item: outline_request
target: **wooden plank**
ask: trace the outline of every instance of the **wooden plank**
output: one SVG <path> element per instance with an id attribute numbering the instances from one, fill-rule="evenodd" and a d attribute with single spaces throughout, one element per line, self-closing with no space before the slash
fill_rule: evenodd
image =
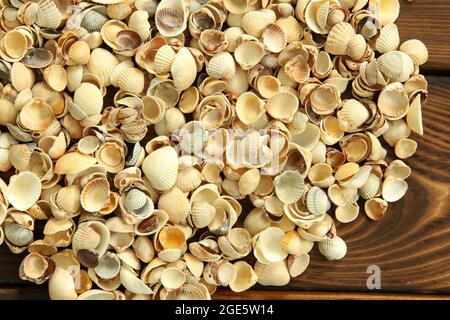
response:
<path id="1" fill-rule="evenodd" d="M 450 90 L 450 77 L 428 77 L 430 85 L 429 101 L 424 107 L 424 117 L 425 133 L 423 137 L 413 136 L 419 143 L 419 150 L 413 158 L 404 161 L 414 170 L 412 176 L 408 179 L 409 187 L 408 193 L 402 201 L 390 206 L 388 213 L 383 221 L 373 222 L 361 214 L 356 221 L 347 225 L 337 224 L 338 232 L 348 243 L 348 254 L 342 261 L 326 262 L 314 248 L 312 255 L 311 264 L 304 274 L 290 282 L 288 286 L 280 288 L 254 287 L 258 290 L 280 290 L 284 291 L 264 291 L 256 296 L 260 298 L 269 298 L 275 295 L 290 296 L 289 292 L 320 291 L 343 291 L 352 296 L 352 292 L 371 292 L 366 288 L 367 266 L 378 265 L 381 270 L 381 290 L 376 293 L 402 293 L 450 294 L 450 244 L 448 240 L 450 236 L 450 204 L 448 200 L 450 189 L 450 173 L 448 169 L 450 162 L 450 105 L 448 101 Z M 19 257 L 8 252 L 7 248 L 4 244 L 0 249 L 0 288 L 19 283 L 18 275 Z M 245 292 L 241 294 L 230 294 L 231 297 L 248 298 L 253 297 Z M 229 294 L 220 293 L 224 297 Z M 41 289 L 45 292 L 45 285 Z"/>
<path id="2" fill-rule="evenodd" d="M 246 291 L 244 295 L 224 290 L 220 290 L 211 297 L 215 300 L 236 300 L 240 299 L 257 300 L 450 300 L 450 296 L 446 295 L 434 295 L 412 294 L 401 294 L 379 293 L 338 292 L 330 292 L 320 291 L 316 292 L 296 291 L 282 291 L 252 290 Z"/>
<path id="3" fill-rule="evenodd" d="M 401 294 L 366 293 L 342 292 L 315 292 L 293 291 L 284 291 L 280 293 L 279 291 L 254 290 L 246 291 L 244 295 L 240 293 L 236 293 L 226 290 L 219 290 L 212 296 L 213 300 L 241 300 L 245 298 L 247 300 L 450 300 L 450 296 L 446 295 Z M 0 300 L 43 300 L 48 299 L 48 295 L 46 285 L 32 287 L 13 287 L 0 289 Z"/>
<path id="4" fill-rule="evenodd" d="M 450 28 L 450 1 L 446 0 L 416 0 L 411 2 L 403 0 L 401 6 L 400 16 L 397 22 L 399 28 L 402 42 L 409 39 L 419 39 L 423 41 L 428 48 L 430 56 L 429 62 L 422 67 L 422 72 L 445 72 L 450 70 L 450 61 L 448 54 L 450 51 L 450 42 L 445 38 Z"/>

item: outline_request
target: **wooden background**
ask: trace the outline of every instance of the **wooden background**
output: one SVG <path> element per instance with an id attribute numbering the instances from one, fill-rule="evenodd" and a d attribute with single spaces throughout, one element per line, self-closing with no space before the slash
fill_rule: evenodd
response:
<path id="1" fill-rule="evenodd" d="M 430 84 L 429 100 L 424 109 L 425 136 L 412 136 L 420 143 L 417 155 L 405 161 L 413 170 L 412 176 L 408 179 L 409 189 L 405 198 L 390 207 L 387 216 L 382 221 L 372 222 L 361 213 L 356 221 L 347 225 L 337 224 L 338 233 L 348 243 L 348 254 L 342 261 L 328 262 L 313 248 L 311 263 L 307 271 L 284 287 L 255 287 L 250 291 L 238 294 L 222 289 L 214 295 L 215 299 L 416 299 L 450 299 L 450 204 L 449 200 L 450 184 L 450 41 L 449 37 L 450 23 L 450 0 L 416 0 L 411 3 L 402 0 L 401 15 L 398 23 L 403 41 L 412 38 L 417 38 L 425 42 L 430 52 L 430 60 L 422 69 Z M 19 280 L 18 269 L 22 256 L 14 256 L 4 244 L 0 249 L 0 299 L 48 299 L 47 285 L 37 286 Z M 378 265 L 381 269 L 381 290 L 368 290 L 366 286 L 366 268 L 371 265 Z"/>

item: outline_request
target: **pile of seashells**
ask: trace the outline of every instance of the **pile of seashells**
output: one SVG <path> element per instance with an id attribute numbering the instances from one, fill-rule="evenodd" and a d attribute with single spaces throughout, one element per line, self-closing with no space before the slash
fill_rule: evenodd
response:
<path id="1" fill-rule="evenodd" d="M 398 0 L 68 0 L 1 0 L 0 21 L 0 168 L 9 184 L 0 179 L 0 244 L 4 242 L 14 254 L 27 252 L 20 266 L 19 277 L 40 285 L 48 280 L 50 299 L 209 299 L 218 287 L 228 287 L 237 293 L 258 285 L 283 286 L 306 270 L 314 243 L 327 260 L 343 259 L 347 251 L 346 243 L 338 236 L 334 220 L 345 224 L 354 221 L 362 209 L 370 219 L 378 220 L 384 217 L 389 203 L 400 200 L 406 192 L 410 168 L 401 160 L 412 156 L 418 148 L 410 133 L 423 134 L 421 104 L 427 99 L 427 82 L 418 69 L 428 58 L 427 49 L 419 39 L 401 42 L 396 22 L 400 9 Z M 398 160 L 387 162 L 387 152 L 391 146 Z"/>

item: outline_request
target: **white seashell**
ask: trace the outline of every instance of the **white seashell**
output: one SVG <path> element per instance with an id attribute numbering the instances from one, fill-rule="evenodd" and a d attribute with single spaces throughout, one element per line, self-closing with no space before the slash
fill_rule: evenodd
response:
<path id="1" fill-rule="evenodd" d="M 49 295 L 52 300 L 76 300 L 78 295 L 75 290 L 75 284 L 74 280 L 69 272 L 62 268 L 56 267 L 55 271 L 54 271 L 49 280 Z"/>
<path id="2" fill-rule="evenodd" d="M 334 237 L 334 238 L 319 242 L 319 250 L 322 255 L 328 260 L 339 260 L 343 258 L 346 254 L 347 252 L 347 248 L 346 244 L 343 239 L 337 236 Z"/>
<path id="3" fill-rule="evenodd" d="M 421 101 L 421 97 L 422 96 L 418 95 L 416 97 L 410 105 L 409 111 L 408 112 L 406 116 L 406 120 L 409 128 L 420 135 L 423 135 L 422 111 Z"/>
<path id="4" fill-rule="evenodd" d="M 194 57 L 187 48 L 182 48 L 176 55 L 171 67 L 171 72 L 174 82 L 175 87 L 180 90 L 184 90 L 190 87 L 193 83 L 197 75 L 197 69 Z"/>
<path id="5" fill-rule="evenodd" d="M 304 180 L 300 173 L 293 171 L 288 170 L 284 172 L 280 175 L 275 178 L 274 181 L 275 191 L 279 199 L 284 203 L 288 204 L 293 203 L 299 200 L 303 192 L 304 188 Z"/>
<path id="6" fill-rule="evenodd" d="M 41 192 L 41 182 L 37 176 L 32 172 L 27 171 L 20 173 L 16 176 L 11 177 L 11 179 L 7 189 L 6 190 L 6 196 L 9 202 L 13 206 L 17 209 L 23 211 L 28 209 L 32 207 L 35 202 L 39 199 Z"/>
<path id="7" fill-rule="evenodd" d="M 256 261 L 254 268 L 255 274 L 257 275 L 258 283 L 265 286 L 283 286 L 288 284 L 290 280 L 290 275 L 285 261 L 281 261 L 276 263 L 264 264 L 258 261 Z"/>
<path id="8" fill-rule="evenodd" d="M 337 220 L 342 223 L 348 223 L 354 221 L 357 217 L 359 213 L 359 205 L 355 202 L 351 202 L 344 206 L 339 206 L 336 208 L 335 215 Z"/>
<path id="9" fill-rule="evenodd" d="M 238 261 L 232 265 L 234 265 L 236 271 L 236 275 L 233 280 L 229 283 L 230 289 L 235 292 L 241 292 L 247 290 L 254 285 L 257 281 L 257 276 L 253 269 L 247 262 L 243 261 Z"/>
<path id="10" fill-rule="evenodd" d="M 382 198 L 388 202 L 395 202 L 401 199 L 405 194 L 408 188 L 408 184 L 403 180 L 390 178 L 388 178 L 383 181 L 382 190 Z"/>
<path id="11" fill-rule="evenodd" d="M 126 267 L 121 267 L 120 274 L 120 281 L 123 286 L 132 293 L 137 294 L 149 295 L 153 293 L 151 289 L 130 270 Z"/>
<path id="12" fill-rule="evenodd" d="M 186 10 L 184 1 L 180 0 L 162 0 L 158 5 L 155 14 L 155 18 L 156 26 L 160 34 L 165 37 L 173 37 L 179 35 L 187 28 L 188 12 L 190 12 Z"/>
<path id="13" fill-rule="evenodd" d="M 401 139 L 396 143 L 395 148 L 395 153 L 397 157 L 401 159 L 405 159 L 410 157 L 416 152 L 418 145 L 418 144 L 415 140 L 411 139 Z"/>
<path id="14" fill-rule="evenodd" d="M 426 63 L 428 59 L 428 51 L 425 45 L 419 40 L 415 39 L 411 39 L 411 40 L 406 41 L 401 45 L 399 50 L 409 55 L 413 62 L 417 65 L 422 65 Z"/>
<path id="15" fill-rule="evenodd" d="M 310 257 L 307 253 L 303 253 L 303 254 L 295 256 L 290 256 L 288 259 L 288 266 L 289 272 L 292 277 L 297 277 L 303 273 L 306 269 L 308 266 L 310 261 Z"/>
<path id="16" fill-rule="evenodd" d="M 326 193 L 320 188 L 316 186 L 315 186 L 308 190 L 308 192 L 306 198 L 306 203 L 308 210 L 311 214 L 317 215 L 321 215 L 325 213 L 329 207 L 330 206 L 328 198 Z"/>
<path id="17" fill-rule="evenodd" d="M 177 178 L 178 170 L 178 159 L 176 151 L 171 147 L 166 146 L 156 150 L 149 154 L 144 160 L 142 165 L 142 169 L 145 175 L 149 180 L 152 187 L 158 190 L 164 191 L 170 189 L 175 183 Z"/>

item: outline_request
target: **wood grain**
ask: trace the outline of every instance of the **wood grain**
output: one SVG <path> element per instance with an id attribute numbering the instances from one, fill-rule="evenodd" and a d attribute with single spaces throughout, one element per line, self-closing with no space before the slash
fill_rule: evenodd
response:
<path id="1" fill-rule="evenodd" d="M 450 70 L 450 61 L 449 57 L 450 49 L 450 42 L 446 37 L 450 28 L 450 1 L 446 0 L 415 0 L 411 2 L 403 0 L 401 3 L 400 17 L 396 23 L 398 24 L 402 41 L 410 39 L 419 39 L 423 41 L 428 48 L 430 56 L 428 63 L 422 67 L 423 71 L 445 72 Z"/>
<path id="2" fill-rule="evenodd" d="M 223 290 L 218 292 L 217 298 L 275 298 L 280 297 L 303 298 L 320 298 L 323 293 L 309 293 L 304 291 L 339 291 L 343 293 L 327 293 L 323 298 L 332 297 L 345 299 L 379 297 L 377 294 L 412 293 L 443 295 L 450 294 L 450 209 L 449 197 L 450 189 L 450 173 L 448 169 L 450 162 L 450 105 L 448 101 L 448 95 L 450 91 L 450 77 L 428 77 L 430 85 L 429 101 L 424 107 L 424 117 L 425 133 L 423 137 L 413 136 L 419 143 L 419 150 L 413 158 L 404 161 L 414 170 L 412 176 L 408 179 L 409 189 L 406 197 L 397 203 L 390 206 L 388 213 L 383 221 L 373 222 L 361 214 L 355 222 L 348 224 L 337 224 L 338 234 L 345 239 L 348 245 L 348 255 L 341 261 L 328 262 L 314 249 L 312 253 L 311 264 L 305 273 L 290 282 L 288 286 L 280 288 L 256 286 L 253 291 L 238 294 Z M 9 253 L 6 246 L 1 246 L 0 251 L 0 287 L 16 287 L 12 289 L 0 289 L 0 299 L 13 295 L 24 294 L 20 297 L 47 297 L 46 286 L 36 287 L 18 280 L 19 257 Z M 366 288 L 367 268 L 371 265 L 378 265 L 381 269 L 381 290 L 373 292 Z M 17 289 L 17 285 L 27 286 Z M 384 295 L 390 298 L 396 296 Z"/>

